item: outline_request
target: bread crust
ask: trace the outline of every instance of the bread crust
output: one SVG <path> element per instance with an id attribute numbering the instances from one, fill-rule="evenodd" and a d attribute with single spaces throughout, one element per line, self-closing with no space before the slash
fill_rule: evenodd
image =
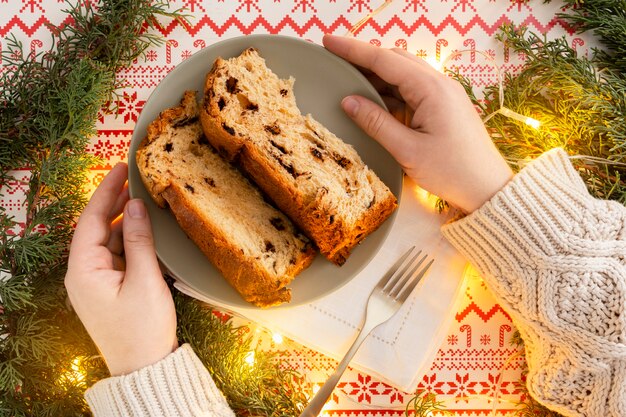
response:
<path id="1" fill-rule="evenodd" d="M 180 123 L 197 123 L 198 113 L 195 92 L 189 91 L 184 94 L 179 106 L 164 111 L 149 125 L 146 136 L 138 148 L 136 158 L 142 180 L 151 197 L 162 208 L 169 207 L 181 228 L 225 278 L 239 293 L 244 300 L 260 307 L 268 307 L 291 301 L 291 290 L 286 287 L 296 275 L 311 264 L 315 256 L 314 248 L 309 244 L 304 247 L 282 276 L 271 275 L 261 267 L 253 256 L 246 256 L 241 248 L 237 247 L 219 226 L 211 221 L 210 215 L 198 211 L 197 206 L 190 203 L 188 194 L 181 186 L 162 175 L 158 178 L 149 171 L 150 153 L 154 151 L 149 145 Z M 201 129 L 198 125 L 197 130 L 199 136 L 203 136 Z"/>
<path id="2" fill-rule="evenodd" d="M 276 281 L 263 270 L 257 266 L 255 260 L 244 256 L 242 250 L 231 244 L 227 236 L 212 224 L 206 221 L 204 216 L 189 205 L 183 190 L 174 184 L 164 190 L 163 195 L 180 226 L 211 262 L 246 301 L 261 307 L 268 307 L 291 301 L 291 290 L 285 286 L 292 280 L 284 278 L 293 276 L 297 272 L 309 266 L 313 259 L 313 251 L 310 247 L 307 254 L 312 256 L 300 257 L 300 262 L 290 268 L 281 280 Z"/>
<path id="3" fill-rule="evenodd" d="M 196 98 L 196 93 L 193 91 L 186 91 L 183 96 L 179 106 L 167 109 L 161 112 L 157 118 L 148 125 L 146 137 L 141 142 L 136 152 L 136 161 L 141 179 L 150 195 L 159 207 L 164 208 L 168 205 L 162 195 L 163 191 L 170 185 L 168 180 L 156 178 L 148 173 L 149 160 L 151 155 L 148 146 L 172 126 L 183 121 L 188 121 L 198 118 Z"/>
<path id="4" fill-rule="evenodd" d="M 203 130 L 208 139 L 224 158 L 234 163 L 249 175 L 259 187 L 273 200 L 275 204 L 315 242 L 322 254 L 335 264 L 341 265 L 345 262 L 353 248 L 368 235 L 377 229 L 397 207 L 397 199 L 390 192 L 385 198 L 375 202 L 355 226 L 348 226 L 338 218 L 334 218 L 332 209 L 326 206 L 324 196 L 325 192 L 324 187 L 318 189 L 317 196 L 311 201 L 305 201 L 301 193 L 291 181 L 285 180 L 285 173 L 277 170 L 270 157 L 255 145 L 250 138 L 230 127 L 222 115 L 214 90 L 217 81 L 227 70 L 225 60 L 219 57 L 205 79 L 204 100 L 200 109 L 200 118 Z M 241 54 L 250 53 L 249 48 Z"/>

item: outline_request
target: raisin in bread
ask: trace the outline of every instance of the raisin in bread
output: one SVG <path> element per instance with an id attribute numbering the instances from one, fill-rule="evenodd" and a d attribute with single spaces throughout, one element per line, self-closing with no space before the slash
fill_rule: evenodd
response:
<path id="1" fill-rule="evenodd" d="M 316 243 L 322 254 L 336 264 L 343 265 L 352 248 L 384 222 L 397 207 L 397 200 L 384 183 L 363 162 L 353 147 L 345 143 L 309 115 L 302 115 L 297 106 L 293 90 L 294 79 L 281 79 L 265 66 L 265 61 L 254 48 L 249 48 L 237 57 L 226 60 L 218 58 L 205 80 L 204 101 L 200 111 L 200 118 L 206 136 L 223 156 L 243 169 L 298 226 Z"/>
<path id="2" fill-rule="evenodd" d="M 304 235 L 298 232 L 288 218 L 265 201 L 261 193 L 238 171 L 220 157 L 206 140 L 200 125 L 195 92 L 189 91 L 184 94 L 180 106 L 166 110 L 149 125 L 147 135 L 137 151 L 136 158 L 141 177 L 147 189 L 159 207 L 169 206 L 181 227 L 245 300 L 258 306 L 264 307 L 289 301 L 292 293 L 286 286 L 294 277 L 311 263 L 315 255 L 312 245 Z"/>

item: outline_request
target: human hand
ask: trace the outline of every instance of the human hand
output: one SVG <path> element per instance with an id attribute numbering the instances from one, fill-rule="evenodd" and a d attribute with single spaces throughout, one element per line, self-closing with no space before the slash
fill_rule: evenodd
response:
<path id="1" fill-rule="evenodd" d="M 394 156 L 406 173 L 423 188 L 447 201 L 468 214 L 480 207 L 504 186 L 512 178 L 513 173 L 491 140 L 481 120 L 462 86 L 456 81 L 438 72 L 423 60 L 401 49 L 384 49 L 351 38 L 326 35 L 323 40 L 324 46 L 331 52 L 362 68 L 373 84 L 381 92 L 390 112 L 361 96 L 348 96 L 342 100 L 342 108 L 367 134 L 379 142 Z M 407 114 L 406 125 L 398 121 L 392 114 Z"/>
<path id="2" fill-rule="evenodd" d="M 112 376 L 126 374 L 157 362 L 179 347 L 176 335 L 176 314 L 171 294 L 161 274 L 153 245 L 151 225 L 142 200 L 129 200 L 128 191 L 125 185 L 127 174 L 127 164 L 120 163 L 115 166 L 98 187 L 80 217 L 71 244 L 65 284 L 73 307 L 105 359 Z"/>

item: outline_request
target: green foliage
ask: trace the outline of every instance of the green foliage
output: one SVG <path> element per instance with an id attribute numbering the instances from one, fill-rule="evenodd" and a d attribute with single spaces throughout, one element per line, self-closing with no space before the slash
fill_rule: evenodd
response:
<path id="1" fill-rule="evenodd" d="M 498 114 L 486 123 L 496 145 L 515 169 L 519 169 L 527 161 L 554 147 L 562 147 L 571 155 L 576 157 L 572 160 L 594 196 L 626 203 L 626 67 L 615 68 L 615 59 L 608 53 L 597 53 L 592 60 L 579 56 L 568 44 L 565 38 L 550 40 L 511 26 L 503 26 L 498 38 L 514 50 L 526 54 L 528 60 L 521 72 L 516 75 L 506 74 L 504 82 L 504 105 L 517 112 L 534 118 L 542 122 L 539 130 Z M 485 114 L 491 114 L 500 107 L 498 85 L 486 89 L 486 104 L 475 100 Z M 626 48 L 626 37 L 612 40 L 615 49 Z M 622 12 L 621 20 L 622 33 L 626 28 L 626 17 Z M 618 1 L 612 1 L 613 7 L 618 7 Z M 611 23 L 620 14 L 610 17 Z M 587 13 L 581 7 L 577 13 Z M 581 25 L 581 30 L 591 29 Z"/>
<path id="2" fill-rule="evenodd" d="M 98 3 L 83 2 L 68 9 L 73 24 L 54 29 L 53 50 L 34 56 L 28 55 L 14 38 L 9 40 L 0 76 L 0 187 L 11 189 L 26 185 L 25 220 L 22 225 L 0 208 L 0 415 L 25 416 L 89 415 L 83 396 L 85 388 L 107 375 L 105 366 L 80 322 L 68 306 L 63 283 L 67 254 L 76 216 L 86 203 L 83 193 L 87 170 L 96 161 L 84 151 L 95 130 L 95 122 L 99 109 L 110 101 L 121 81 L 116 78 L 116 72 L 142 55 L 146 48 L 162 40 L 148 30 L 156 25 L 155 15 L 182 18 L 178 11 L 169 12 L 167 2 L 143 0 L 109 0 Z M 504 27 L 499 38 L 514 50 L 527 54 L 529 60 L 520 74 L 505 77 L 505 106 L 540 120 L 543 126 L 538 131 L 500 115 L 491 118 L 487 126 L 496 144 L 515 168 L 554 146 L 563 146 L 571 155 L 584 155 L 574 162 L 594 195 L 626 203 L 626 60 L 626 5 L 623 0 L 565 0 L 572 8 L 561 17 L 571 22 L 580 32 L 593 31 L 604 46 L 590 59 L 579 57 L 563 38 L 550 41 L 511 27 Z M 179 323 L 179 339 L 192 345 L 239 416 L 293 416 L 300 411 L 307 400 L 308 388 L 301 376 L 283 367 L 275 356 L 256 349 L 245 328 L 236 328 L 201 303 L 174 291 Z M 433 394 L 418 392 L 406 405 L 406 414 L 419 416 L 446 413 Z M 465 81 L 468 92 L 487 115 L 499 108 L 497 86 L 487 89 L 487 102 L 478 101 Z M 520 407 L 518 416 L 557 416 L 528 398 Z M 24 185 L 11 171 L 27 167 L 29 174 Z M 255 363 L 252 367 L 245 361 L 250 351 L 255 351 Z"/>
<path id="3" fill-rule="evenodd" d="M 83 397 L 84 389 L 107 374 L 104 364 L 79 320 L 68 306 L 63 281 L 66 268 L 67 250 L 73 231 L 75 219 L 86 203 L 83 191 L 89 169 L 96 160 L 84 151 L 94 133 L 97 113 L 111 98 L 119 84 L 115 74 L 122 67 L 128 65 L 159 39 L 144 31 L 155 24 L 154 15 L 178 16 L 167 11 L 167 3 L 138 0 L 110 0 L 98 5 L 88 1 L 69 7 L 68 14 L 75 20 L 73 25 L 53 28 L 53 49 L 35 56 L 29 55 L 15 38 L 8 38 L 8 51 L 3 51 L 0 78 L 0 186 L 10 191 L 20 186 L 27 189 L 23 209 L 26 215 L 25 221 L 19 223 L 0 208 L 0 353 L 0 415 L 21 415 L 54 416 L 89 414 Z M 80 358 L 80 379 L 71 370 L 75 358 Z M 25 180 L 15 175 L 15 169 L 26 168 L 29 173 Z"/>
<path id="4" fill-rule="evenodd" d="M 261 416 L 284 417 L 298 415 L 307 403 L 310 388 L 299 374 L 282 366 L 275 355 L 259 349 L 252 345 L 253 339 L 248 333 L 248 327 L 234 327 L 229 320 L 223 321 L 209 306 L 176 292 L 175 299 L 178 321 L 178 336 L 180 341 L 190 344 L 208 369 L 217 385 L 222 391 L 236 414 L 242 416 Z M 254 351 L 254 365 L 247 363 L 246 358 Z"/>
<path id="5" fill-rule="evenodd" d="M 433 393 L 418 390 L 413 398 L 409 400 L 405 408 L 405 415 L 411 415 L 417 417 L 429 417 L 435 415 L 453 415 L 450 411 L 445 410 L 444 403 L 436 400 L 436 395 Z"/>
<path id="6" fill-rule="evenodd" d="M 594 60 L 600 68 L 608 68 L 623 75 L 626 70 L 626 2 L 622 0 L 563 0 L 569 7 L 568 13 L 560 13 L 559 17 L 568 21 L 573 24 L 579 33 L 591 32 L 599 39 L 603 47 L 594 49 L 596 55 Z"/>

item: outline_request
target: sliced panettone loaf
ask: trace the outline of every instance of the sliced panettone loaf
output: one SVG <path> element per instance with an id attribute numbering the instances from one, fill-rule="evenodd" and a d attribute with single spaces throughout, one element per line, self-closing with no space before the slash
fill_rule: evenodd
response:
<path id="1" fill-rule="evenodd" d="M 322 253 L 335 264 L 343 264 L 353 247 L 383 223 L 396 208 L 397 200 L 384 183 L 363 162 L 353 147 L 345 143 L 309 115 L 302 115 L 297 107 L 293 89 L 294 79 L 281 79 L 265 66 L 265 61 L 254 48 L 249 48 L 237 57 L 226 60 L 218 58 L 206 78 L 203 104 L 200 111 L 200 118 L 206 136 L 222 155 L 242 168 L 307 235 L 312 238 Z"/>
<path id="2" fill-rule="evenodd" d="M 187 91 L 184 96 L 180 106 L 166 110 L 148 126 L 148 134 L 137 151 L 136 160 L 143 181 L 148 191 L 160 207 L 169 206 L 180 226 L 246 301 L 264 307 L 289 301 L 291 297 L 290 289 L 286 287 L 294 277 L 311 263 L 315 255 L 310 241 L 298 231 L 286 216 L 266 202 L 260 192 L 232 166 L 220 157 L 206 140 L 200 125 L 195 92 Z"/>

